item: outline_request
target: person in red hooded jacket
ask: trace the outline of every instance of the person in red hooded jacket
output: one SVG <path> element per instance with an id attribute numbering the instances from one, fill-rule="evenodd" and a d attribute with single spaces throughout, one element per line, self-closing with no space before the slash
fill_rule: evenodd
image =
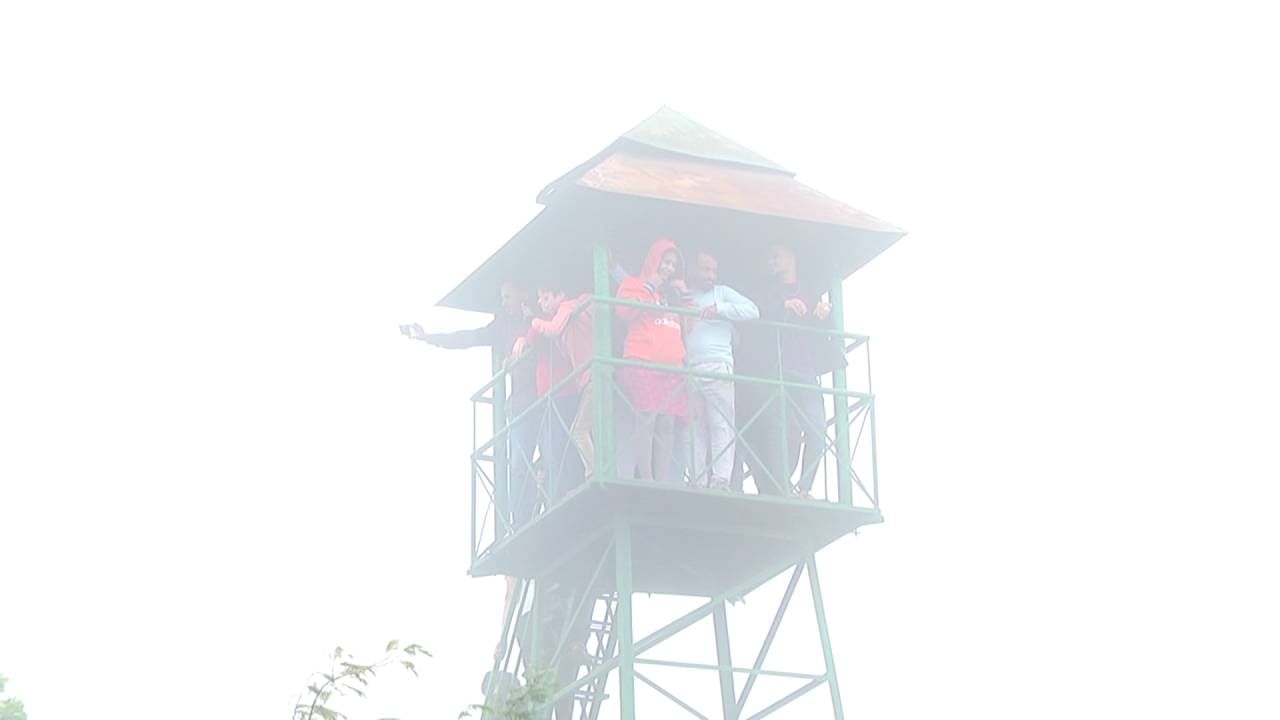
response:
<path id="1" fill-rule="evenodd" d="M 683 280 L 676 276 L 682 260 L 674 242 L 664 238 L 656 241 L 649 250 L 639 276 L 626 278 L 617 291 L 617 298 L 654 305 L 653 309 L 618 305 L 617 314 L 627 325 L 623 355 L 625 359 L 682 368 L 685 352 L 681 316 L 666 310 L 662 306 L 683 305 L 688 292 Z M 624 463 L 633 467 L 619 467 L 619 478 L 630 479 L 637 469 L 641 480 L 669 481 L 671 473 L 675 420 L 687 416 L 687 399 L 681 373 L 647 368 L 623 367 L 619 374 L 619 382 L 636 414 L 634 462 L 628 452 Z"/>

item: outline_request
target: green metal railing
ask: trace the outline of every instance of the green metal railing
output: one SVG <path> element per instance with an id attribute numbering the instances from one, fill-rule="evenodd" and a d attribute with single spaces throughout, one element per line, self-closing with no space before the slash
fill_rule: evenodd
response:
<path id="1" fill-rule="evenodd" d="M 706 402 L 704 384 L 710 381 L 731 383 L 739 397 L 751 397 L 747 412 L 728 420 L 733 428 L 733 442 L 724 451 L 739 454 L 734 466 L 750 468 L 739 476 L 755 485 L 755 493 L 798 502 L 824 501 L 848 507 L 880 510 L 875 441 L 875 400 L 871 385 L 869 337 L 839 330 L 843 323 L 839 286 L 831 290 L 833 310 L 828 327 L 757 320 L 734 323 L 744 330 L 772 334 L 777 372 L 771 377 L 669 366 L 616 357 L 613 351 L 614 307 L 628 306 L 693 317 L 697 310 L 645 304 L 596 294 L 577 311 L 593 310 L 594 356 L 590 362 L 561 375 L 548 392 L 524 409 L 508 408 L 508 379 L 518 363 L 535 362 L 531 353 L 502 368 L 472 396 L 473 415 L 471 559 L 473 563 L 527 522 L 556 505 L 571 488 L 565 484 L 639 482 L 618 467 L 618 457 L 630 458 L 618 431 L 637 419 L 634 407 L 616 379 L 625 368 L 640 368 L 679 377 L 678 389 L 694 402 Z M 809 382 L 782 374 L 784 343 L 799 333 L 818 335 L 842 349 L 848 365 Z M 576 385 L 584 373 L 591 374 L 594 456 L 592 477 L 579 479 L 579 466 L 585 464 L 569 434 L 577 407 Z M 819 398 L 822 406 L 822 427 L 812 434 L 821 441 L 821 452 L 811 451 L 812 497 L 792 497 L 792 488 L 807 468 L 802 457 L 797 457 L 797 431 L 804 421 L 806 403 L 812 418 Z M 672 468 L 654 468 L 674 486 L 701 486 L 705 478 L 693 477 L 691 424 L 678 428 Z"/>

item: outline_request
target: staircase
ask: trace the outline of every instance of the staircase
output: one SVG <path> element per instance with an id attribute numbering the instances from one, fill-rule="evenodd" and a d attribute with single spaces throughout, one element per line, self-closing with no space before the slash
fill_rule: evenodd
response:
<path id="1" fill-rule="evenodd" d="M 495 654 L 495 661 L 490 673 L 486 675 L 483 685 L 486 707 L 501 707 L 507 696 L 522 685 L 518 675 L 522 677 L 527 665 L 524 648 L 521 640 L 528 637 L 532 620 L 532 583 L 521 578 L 508 606 L 502 639 L 502 651 Z M 578 654 L 582 662 L 576 669 L 574 677 L 581 678 L 615 655 L 617 646 L 617 639 L 613 632 L 617 603 L 616 593 L 608 592 L 593 598 L 589 618 Z M 599 720 L 603 704 L 610 697 L 605 691 L 609 675 L 605 674 L 590 683 L 577 688 L 572 697 L 573 720 Z M 571 642 L 566 642 L 563 653 L 573 652 Z M 491 720 L 495 715 L 485 712 L 480 720 Z M 557 637 L 542 641 L 554 643 Z M 557 692 L 564 686 L 555 688 Z"/>
<path id="2" fill-rule="evenodd" d="M 607 660 L 613 657 L 616 651 L 617 637 L 612 633 L 617 603 L 616 593 L 605 593 L 596 598 L 589 626 L 586 647 L 586 655 L 585 674 L 590 672 Z M 598 720 L 603 702 L 609 698 L 605 691 L 609 674 L 604 674 L 589 684 L 579 688 L 575 695 L 575 700 L 580 710 L 578 717 L 582 720 Z"/>

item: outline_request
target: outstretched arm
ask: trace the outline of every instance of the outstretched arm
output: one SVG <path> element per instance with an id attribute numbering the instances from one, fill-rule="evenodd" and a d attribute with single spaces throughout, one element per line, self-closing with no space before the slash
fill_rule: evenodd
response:
<path id="1" fill-rule="evenodd" d="M 482 346 L 492 346 L 494 342 L 496 323 L 496 319 L 488 325 L 482 328 L 445 333 L 427 333 L 419 323 L 401 326 L 401 332 L 409 338 L 417 340 L 439 347 L 447 349 L 461 349 Z"/>
<path id="2" fill-rule="evenodd" d="M 430 344 L 447 349 L 461 349 L 484 346 L 490 346 L 494 344 L 496 324 L 496 320 L 488 325 L 482 328 L 445 333 L 426 334 L 423 339 Z"/>

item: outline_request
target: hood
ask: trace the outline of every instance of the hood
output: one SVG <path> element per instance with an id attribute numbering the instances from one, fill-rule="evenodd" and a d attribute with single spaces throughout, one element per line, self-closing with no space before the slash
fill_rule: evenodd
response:
<path id="1" fill-rule="evenodd" d="M 674 250 L 680 256 L 678 248 L 672 240 L 665 238 L 659 238 L 649 249 L 641 269 L 640 278 L 647 281 L 655 275 L 661 262 L 662 256 L 669 250 Z M 683 269 L 683 259 L 681 256 L 678 261 L 678 271 Z"/>

